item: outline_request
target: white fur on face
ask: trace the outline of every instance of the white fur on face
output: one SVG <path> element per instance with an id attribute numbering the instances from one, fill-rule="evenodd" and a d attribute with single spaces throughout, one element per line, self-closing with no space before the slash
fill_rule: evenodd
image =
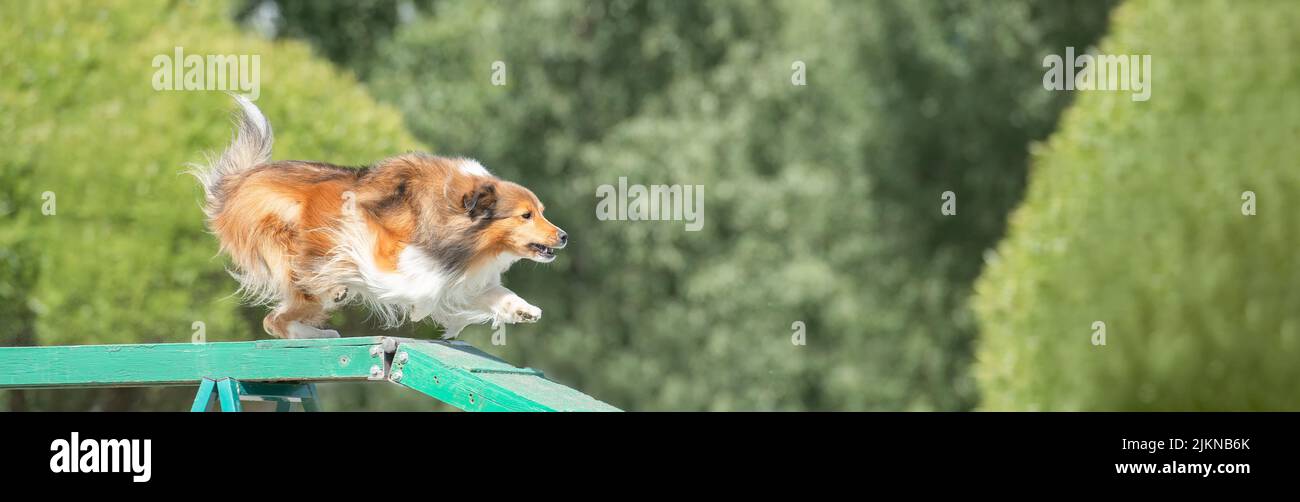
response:
<path id="1" fill-rule="evenodd" d="M 540 263 L 549 263 L 555 260 L 557 256 L 553 254 L 548 256 L 542 256 L 534 253 L 529 256 L 530 260 Z"/>

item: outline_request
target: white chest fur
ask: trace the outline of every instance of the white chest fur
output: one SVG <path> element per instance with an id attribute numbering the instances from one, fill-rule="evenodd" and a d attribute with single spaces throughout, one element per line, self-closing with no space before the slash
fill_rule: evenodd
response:
<path id="1" fill-rule="evenodd" d="M 362 287 L 380 312 L 387 324 L 400 324 L 405 318 L 416 322 L 430 317 L 446 327 L 457 331 L 465 325 L 490 321 L 492 316 L 477 300 L 501 285 L 501 276 L 519 257 L 512 255 L 500 255 L 491 262 L 459 274 L 446 271 L 444 265 L 416 246 L 409 246 L 399 254 L 396 271 L 371 273 Z"/>

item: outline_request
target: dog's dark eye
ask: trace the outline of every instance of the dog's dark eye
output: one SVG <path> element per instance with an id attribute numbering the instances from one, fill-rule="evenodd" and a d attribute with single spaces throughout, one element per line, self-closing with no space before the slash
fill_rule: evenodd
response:
<path id="1" fill-rule="evenodd" d="M 527 212 L 522 215 L 522 218 L 526 219 L 531 219 L 532 214 L 531 212 Z"/>

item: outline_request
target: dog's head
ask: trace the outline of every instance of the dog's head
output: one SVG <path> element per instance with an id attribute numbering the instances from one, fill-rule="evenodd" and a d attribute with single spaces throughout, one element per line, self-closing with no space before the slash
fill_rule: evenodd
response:
<path id="1" fill-rule="evenodd" d="M 567 246 L 568 236 L 564 231 L 546 219 L 543 213 L 545 208 L 533 192 L 517 184 L 497 179 L 481 179 L 472 190 L 464 194 L 461 200 L 462 207 L 478 232 L 481 249 L 487 249 L 498 254 L 508 252 L 537 262 L 546 263 L 553 261 L 556 257 L 555 251 Z"/>

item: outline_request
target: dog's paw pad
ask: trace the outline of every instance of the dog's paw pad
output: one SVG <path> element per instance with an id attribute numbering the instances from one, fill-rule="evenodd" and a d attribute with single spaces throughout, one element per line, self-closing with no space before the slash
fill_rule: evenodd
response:
<path id="1" fill-rule="evenodd" d="M 518 323 L 533 323 L 540 320 L 542 313 L 541 309 L 519 299 L 522 305 L 516 305 L 513 310 L 513 322 Z"/>
<path id="2" fill-rule="evenodd" d="M 537 322 L 541 317 L 542 313 L 541 309 L 528 303 L 521 298 L 515 296 L 506 299 L 501 302 L 495 310 L 499 321 L 511 324 L 520 323 L 528 323 Z"/>

